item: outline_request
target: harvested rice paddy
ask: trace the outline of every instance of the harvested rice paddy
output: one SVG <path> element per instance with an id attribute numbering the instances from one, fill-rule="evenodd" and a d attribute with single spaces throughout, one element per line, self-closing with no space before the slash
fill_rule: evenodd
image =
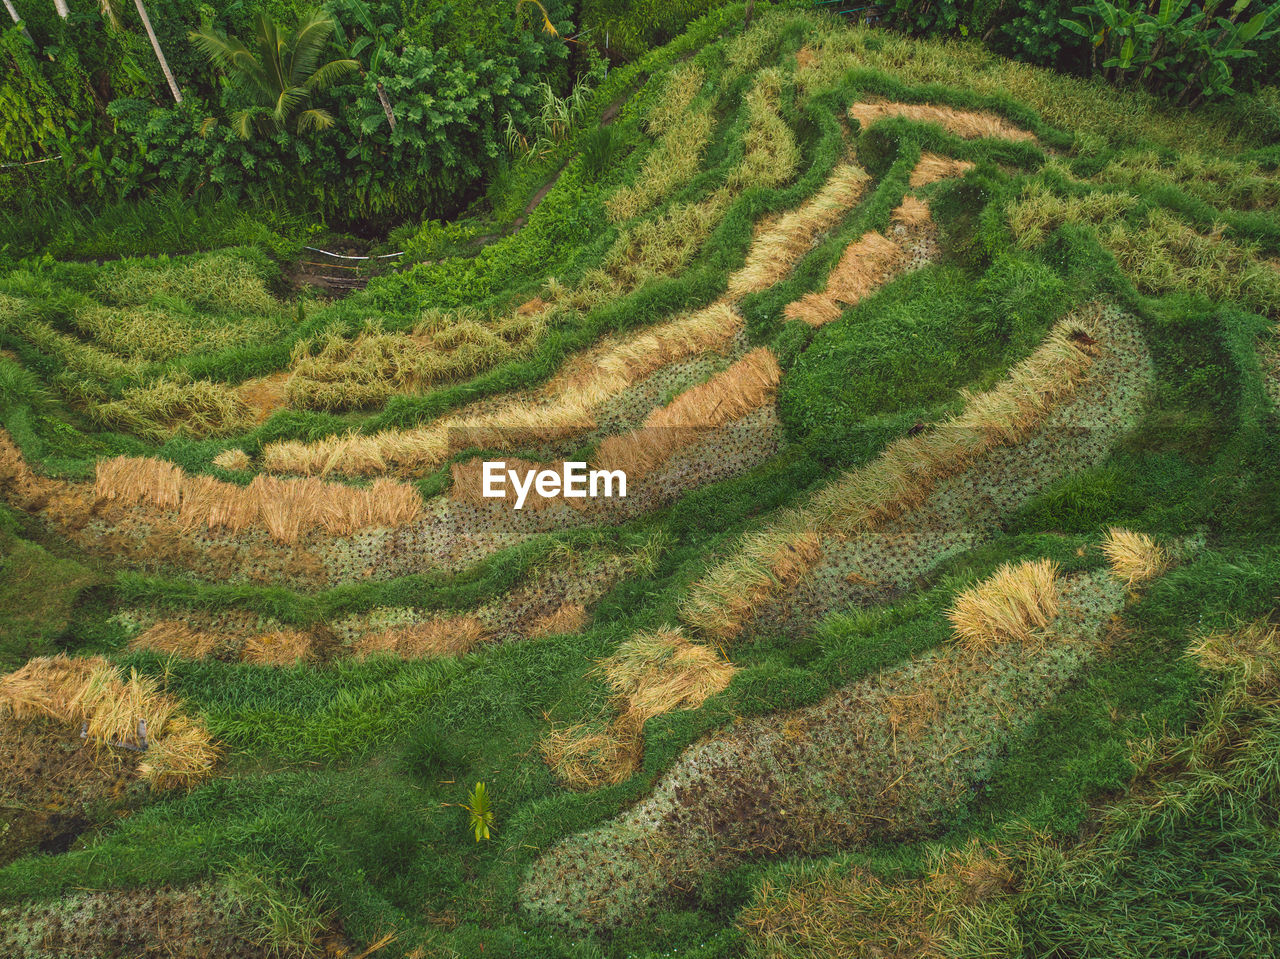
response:
<path id="1" fill-rule="evenodd" d="M 1187 113 L 1033 68 L 811 14 L 762 6 L 747 29 L 731 5 L 602 83 L 562 154 L 542 161 L 550 188 L 522 224 L 471 255 L 401 263 L 340 300 L 290 290 L 288 256 L 252 247 L 90 263 L 0 254 L 0 954 L 23 958 L 176 954 L 217 956 L 632 957 L 1273 955 L 1280 951 L 1277 810 L 1280 806 L 1280 155 L 1208 109 Z M 517 470 L 625 472 L 625 497 L 486 496 L 486 462 Z M 607 109 L 618 148 L 604 170 L 588 169 L 585 144 Z M 468 827 L 480 782 L 492 815 L 487 840 Z M 497 195 L 494 209 L 522 208 L 528 197 Z"/>

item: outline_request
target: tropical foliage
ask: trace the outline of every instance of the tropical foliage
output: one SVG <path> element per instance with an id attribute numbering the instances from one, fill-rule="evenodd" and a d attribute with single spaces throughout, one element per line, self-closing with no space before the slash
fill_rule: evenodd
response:
<path id="1" fill-rule="evenodd" d="M 293 129 L 299 134 L 332 128 L 336 120 L 327 110 L 306 106 L 315 94 L 327 89 L 359 67 L 354 59 L 339 59 L 319 64 L 335 28 L 333 18 L 314 12 L 291 31 L 285 31 L 265 14 L 258 15 L 253 50 L 240 41 L 210 29 L 194 32 L 191 36 L 192 41 L 226 72 L 235 97 L 249 104 L 233 113 L 235 131 L 243 139 L 248 139 L 254 127 L 265 135 Z"/>

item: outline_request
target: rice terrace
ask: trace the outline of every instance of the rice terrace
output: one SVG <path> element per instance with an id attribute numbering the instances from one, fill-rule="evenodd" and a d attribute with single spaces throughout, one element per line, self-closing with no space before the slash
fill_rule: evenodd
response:
<path id="1" fill-rule="evenodd" d="M 880 5 L 659 0 L 5 1 L 0 69 L 0 959 L 562 957 L 566 959 L 1259 957 L 1280 956 L 1280 4 L 1259 0 L 888 0 Z"/>

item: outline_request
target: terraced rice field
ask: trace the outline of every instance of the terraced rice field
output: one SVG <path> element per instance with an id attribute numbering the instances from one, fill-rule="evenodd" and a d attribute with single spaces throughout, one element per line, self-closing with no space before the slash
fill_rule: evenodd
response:
<path id="1" fill-rule="evenodd" d="M 745 32 L 731 9 L 616 74 L 597 92 L 593 116 L 631 89 L 613 124 L 627 147 L 597 176 L 576 151 L 526 225 L 470 258 L 406 265 L 340 301 L 285 294 L 279 262 L 251 247 L 95 264 L 15 259 L 0 277 L 0 955 L 17 957 L 170 955 L 643 956 L 1268 955 L 1276 951 L 1275 822 L 1280 670 L 1280 157 L 1214 120 L 941 44 L 918 43 L 806 14 L 765 9 Z M 532 493 L 524 508 L 484 495 L 483 462 L 559 470 L 566 461 L 627 473 L 626 497 L 573 499 Z M 493 802 L 491 839 L 475 840 L 463 806 L 479 781 Z"/>

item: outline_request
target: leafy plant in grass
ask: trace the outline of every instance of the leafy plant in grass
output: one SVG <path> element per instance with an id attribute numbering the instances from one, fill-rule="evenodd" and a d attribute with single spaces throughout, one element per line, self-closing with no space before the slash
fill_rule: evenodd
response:
<path id="1" fill-rule="evenodd" d="M 469 802 L 462 805 L 469 812 L 469 827 L 474 833 L 476 842 L 490 839 L 490 829 L 493 824 L 495 815 L 490 802 L 486 786 L 483 782 L 478 782 L 469 795 Z"/>
<path id="2" fill-rule="evenodd" d="M 264 14 L 258 16 L 253 50 L 241 41 L 209 28 L 191 32 L 190 38 L 213 62 L 225 70 L 236 95 L 250 104 L 232 114 L 233 127 L 242 139 L 249 139 L 253 128 L 265 136 L 294 127 L 298 133 L 331 128 L 335 121 L 328 111 L 314 107 L 304 108 L 315 92 L 325 89 L 360 67 L 356 60 L 342 59 L 319 63 L 337 24 L 328 14 L 314 12 L 301 19 L 293 31 L 282 30 L 276 22 Z"/>
<path id="3" fill-rule="evenodd" d="M 522 131 L 510 112 L 504 114 L 504 139 L 510 153 L 517 156 L 543 158 L 570 134 L 580 119 L 590 101 L 595 79 L 594 73 L 578 78 L 569 92 L 563 97 L 557 96 L 550 82 L 544 79 L 537 84 L 539 104 L 537 113 L 532 118 L 531 126 Z"/>
<path id="4" fill-rule="evenodd" d="M 622 138 L 613 126 L 598 127 L 584 138 L 582 147 L 583 171 L 590 180 L 597 181 L 603 177 L 612 165 L 622 145 Z"/>

